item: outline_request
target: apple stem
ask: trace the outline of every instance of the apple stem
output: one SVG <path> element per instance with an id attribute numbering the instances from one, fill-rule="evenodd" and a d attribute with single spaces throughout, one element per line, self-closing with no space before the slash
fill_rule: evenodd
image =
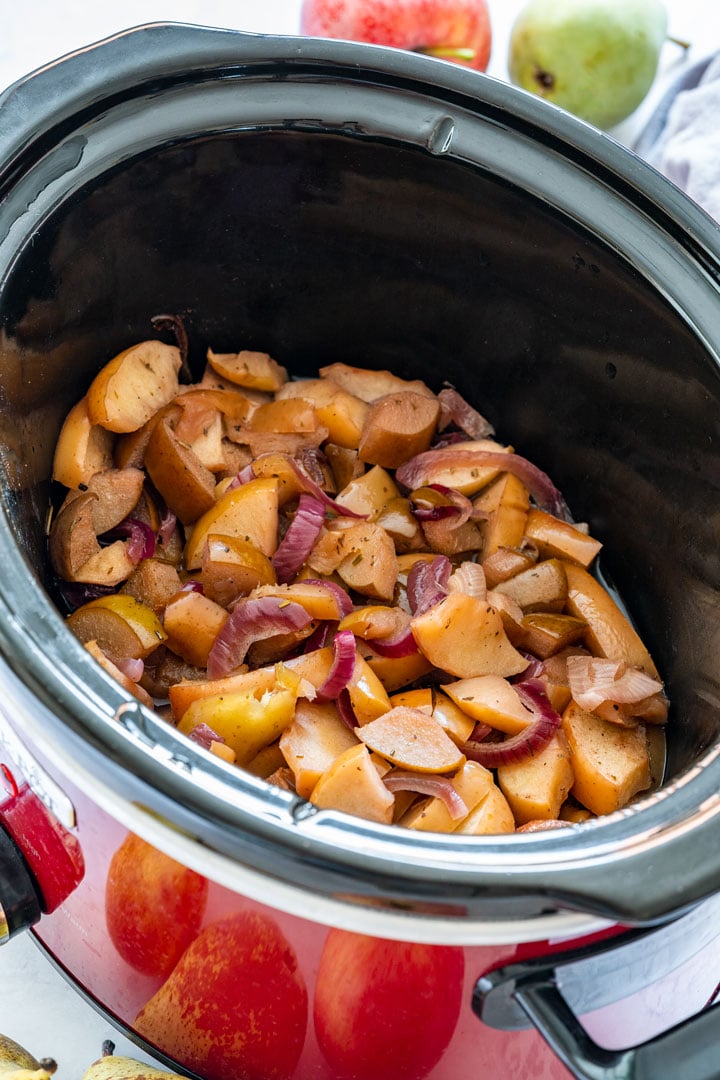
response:
<path id="1" fill-rule="evenodd" d="M 426 55 L 438 58 L 472 63 L 476 55 L 476 50 L 468 48 L 445 46 L 435 46 L 433 47 L 422 47 L 415 50 L 417 52 Z"/>
<path id="2" fill-rule="evenodd" d="M 675 45 L 682 49 L 686 52 L 691 48 L 691 42 L 686 40 L 675 37 L 671 35 L 666 35 L 666 41 Z"/>

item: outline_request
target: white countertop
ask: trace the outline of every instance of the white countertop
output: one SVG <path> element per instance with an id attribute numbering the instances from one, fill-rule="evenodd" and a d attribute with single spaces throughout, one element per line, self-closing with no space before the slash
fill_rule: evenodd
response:
<path id="1" fill-rule="evenodd" d="M 300 0 L 126 0 L 114 0 L 92 4 L 82 0 L 27 0 L 23 3 L 2 3 L 0 42 L 0 88 L 58 56 L 120 30 L 142 23 L 165 20 L 196 23 L 256 32 L 289 33 L 297 32 Z M 87 1066 L 99 1056 L 103 1040 L 110 1039 L 116 1043 L 116 1052 L 150 1060 L 123 1038 L 72 990 L 50 964 L 27 934 L 0 948 L 0 1031 L 25 1046 L 38 1057 L 53 1056 L 59 1061 L 58 1080 L 79 1080 Z M 621 141 L 631 144 L 665 88 L 686 65 L 720 47 L 720 11 L 715 0 L 668 0 L 671 34 L 694 43 L 687 55 L 668 43 L 663 52 L 659 75 L 651 95 L 635 116 L 612 133 Z M 521 0 L 489 0 L 495 39 L 489 74 L 505 79 L 507 42 L 513 17 L 522 5 Z"/>

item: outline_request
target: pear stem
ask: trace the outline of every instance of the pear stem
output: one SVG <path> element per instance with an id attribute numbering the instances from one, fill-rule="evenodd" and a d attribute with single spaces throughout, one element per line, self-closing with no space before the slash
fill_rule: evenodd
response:
<path id="1" fill-rule="evenodd" d="M 686 52 L 690 49 L 692 43 L 686 40 L 682 39 L 676 37 L 671 35 L 667 35 L 665 40 L 677 46 Z"/>

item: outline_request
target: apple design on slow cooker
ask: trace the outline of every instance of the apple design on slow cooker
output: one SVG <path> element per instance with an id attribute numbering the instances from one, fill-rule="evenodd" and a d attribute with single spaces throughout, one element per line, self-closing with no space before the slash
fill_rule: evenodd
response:
<path id="1" fill-rule="evenodd" d="M 119 954 L 136 970 L 145 974 L 164 978 L 170 973 L 199 930 L 207 902 L 208 884 L 205 878 L 175 861 L 131 832 L 114 854 L 110 864 L 106 884 L 106 923 L 110 937 Z"/>
<path id="2" fill-rule="evenodd" d="M 188 948 L 169 977 L 139 1013 L 133 1025 L 137 1033 L 189 1069 L 210 1080 L 289 1080 L 297 1066 L 306 1035 L 308 1004 L 307 992 L 293 949 L 273 919 L 261 912 L 248 908 L 206 926 Z"/>
<path id="3" fill-rule="evenodd" d="M 464 961 L 462 948 L 385 940 L 332 928 L 328 934 L 319 965 L 314 1002 L 314 1025 L 318 1042 L 336 1080 L 422 1080 L 440 1059 L 449 1044 L 458 1021 L 462 1000 Z"/>
<path id="4" fill-rule="evenodd" d="M 311 36 L 337 38 L 390 46 L 427 53 L 484 71 L 489 61 L 491 44 L 491 26 L 486 0 L 303 0 L 300 28 L 302 33 Z"/>

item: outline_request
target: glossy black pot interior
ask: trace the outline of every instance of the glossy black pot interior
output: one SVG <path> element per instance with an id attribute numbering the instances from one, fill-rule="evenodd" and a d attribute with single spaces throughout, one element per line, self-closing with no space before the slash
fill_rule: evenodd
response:
<path id="1" fill-rule="evenodd" d="M 44 583 L 49 582 L 43 537 L 52 449 L 63 415 L 83 393 L 97 368 L 125 346 L 152 335 L 150 316 L 170 310 L 185 318 L 197 371 L 207 350 L 265 349 L 299 375 L 336 360 L 423 378 L 437 389 L 448 379 L 495 423 L 498 433 L 555 478 L 575 513 L 605 545 L 601 565 L 624 599 L 667 681 L 672 704 L 667 777 L 680 778 L 693 768 L 718 737 L 719 429 L 720 407 L 717 230 L 662 180 L 598 134 L 489 80 L 414 57 L 389 64 L 383 51 L 372 50 L 362 71 L 352 51 L 251 41 L 235 70 L 226 59 L 202 75 L 191 37 L 182 39 L 186 68 L 170 76 L 169 47 L 138 89 L 113 85 L 113 99 L 104 99 L 100 80 L 56 116 L 49 144 L 63 142 L 42 164 L 43 146 L 14 145 L 16 173 L 32 155 L 38 204 L 34 226 L 1 281 L 3 494 L 18 542 Z M 232 122 L 226 102 L 209 124 L 217 74 L 221 91 L 235 77 L 238 118 Z M 656 254 L 644 250 L 637 224 L 661 237 Z M 553 172 L 548 183 L 526 156 L 532 146 Z M 463 150 L 463 111 L 481 125 Z M 6 160 L 5 194 L 19 200 Z M 562 209 L 564 176 L 574 207 Z M 370 122 L 378 92 L 384 109 Z M 558 179 L 557 199 L 542 193 Z M 617 240 L 627 222 L 628 250 Z M 22 191 L 22 215 L 34 211 Z"/>

